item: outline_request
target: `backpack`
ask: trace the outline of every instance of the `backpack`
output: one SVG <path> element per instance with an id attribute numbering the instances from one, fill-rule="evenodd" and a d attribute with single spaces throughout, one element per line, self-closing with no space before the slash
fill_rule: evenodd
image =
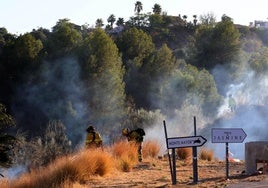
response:
<path id="1" fill-rule="evenodd" d="M 138 128 L 134 131 L 139 132 L 137 133 L 141 136 L 145 136 L 145 132 L 142 128 Z"/>
<path id="2" fill-rule="evenodd" d="M 138 129 L 134 130 L 137 134 L 138 132 L 138 137 L 136 138 L 138 142 L 143 142 L 143 137 L 145 134 L 144 130 L 141 128 L 136 128 Z"/>

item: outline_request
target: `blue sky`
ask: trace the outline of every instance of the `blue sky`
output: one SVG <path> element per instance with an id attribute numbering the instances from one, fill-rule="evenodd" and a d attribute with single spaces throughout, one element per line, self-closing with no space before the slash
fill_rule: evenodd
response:
<path id="1" fill-rule="evenodd" d="M 134 9 L 136 0 L 56 0 L 0 0 L 0 27 L 5 27 L 10 33 L 19 34 L 32 31 L 32 29 L 37 29 L 41 27 L 49 29 L 54 26 L 59 19 L 68 18 L 71 22 L 79 25 L 88 24 L 93 27 L 97 18 L 102 18 L 106 25 L 109 15 L 114 14 L 116 18 L 123 17 L 125 21 L 129 19 L 129 17 L 134 16 Z M 140 0 L 143 5 L 143 13 L 152 12 L 152 8 L 155 3 L 158 3 L 167 14 L 176 16 L 180 14 L 188 16 L 188 19 L 192 19 L 192 15 L 201 15 L 209 13 L 213 13 L 219 21 L 223 14 L 225 14 L 233 19 L 234 23 L 245 25 L 248 25 L 255 20 L 261 20 L 268 21 L 268 0 L 262 0 L 249 1 L 245 0 L 164 0 Z"/>

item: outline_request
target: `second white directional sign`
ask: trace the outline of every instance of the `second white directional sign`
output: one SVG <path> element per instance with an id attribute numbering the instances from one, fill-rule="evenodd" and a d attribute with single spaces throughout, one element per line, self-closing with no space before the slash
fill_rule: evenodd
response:
<path id="1" fill-rule="evenodd" d="M 243 129 L 241 128 L 213 128 L 212 131 L 212 143 L 242 143 L 246 137 L 247 136 Z"/>
<path id="2" fill-rule="evenodd" d="M 192 136 L 188 137 L 182 137 L 168 138 L 167 143 L 169 149 L 175 148 L 192 147 L 197 147 L 201 146 L 205 144 L 207 140 L 202 136 Z"/>

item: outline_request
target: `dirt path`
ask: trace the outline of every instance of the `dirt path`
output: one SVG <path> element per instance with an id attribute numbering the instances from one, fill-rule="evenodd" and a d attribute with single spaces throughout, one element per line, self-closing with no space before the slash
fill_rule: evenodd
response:
<path id="1" fill-rule="evenodd" d="M 198 161 L 198 183 L 193 185 L 193 173 L 192 166 L 191 162 L 186 163 L 182 161 L 176 161 L 176 177 L 177 181 L 176 185 L 172 185 L 171 177 L 168 160 L 154 160 L 152 161 L 146 161 L 139 164 L 135 167 L 129 172 L 120 172 L 116 171 L 104 177 L 95 177 L 91 180 L 86 183 L 86 187 L 90 187 L 94 188 L 101 187 L 205 187 L 203 188 L 212 187 L 227 187 L 230 185 L 242 182 L 258 182 L 267 179 L 268 175 L 262 175 L 248 176 L 241 174 L 244 169 L 244 162 L 236 163 L 229 163 L 229 178 L 230 179 L 226 180 L 226 166 L 225 161 L 210 162 L 204 161 Z"/>

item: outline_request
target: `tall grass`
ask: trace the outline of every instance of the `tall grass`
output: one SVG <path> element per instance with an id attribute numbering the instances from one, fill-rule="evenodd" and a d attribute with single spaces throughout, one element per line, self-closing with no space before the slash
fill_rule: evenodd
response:
<path id="1" fill-rule="evenodd" d="M 108 148 L 98 149 L 81 150 L 75 154 L 63 157 L 58 158 L 51 163 L 45 167 L 42 167 L 38 169 L 34 169 L 27 173 L 26 173 L 15 179 L 4 179 L 0 180 L 0 188 L 61 188 L 77 187 L 82 187 L 82 184 L 87 182 L 94 176 L 104 176 L 111 173 L 112 171 L 117 170 L 125 172 L 131 171 L 132 169 L 138 162 L 137 148 L 135 144 L 131 144 L 126 141 L 119 141 Z M 144 148 L 145 156 L 156 156 L 157 151 L 160 147 L 156 143 L 148 141 L 150 142 L 145 142 Z"/>
<path id="2" fill-rule="evenodd" d="M 188 148 L 177 148 L 176 151 L 177 157 L 182 160 L 187 160 L 191 159 L 192 153 L 192 148 L 190 147 L 186 147 Z"/>
<path id="3" fill-rule="evenodd" d="M 204 148 L 202 148 L 199 153 L 199 159 L 203 160 L 212 161 L 214 157 L 214 152 L 215 151 Z"/>
<path id="4" fill-rule="evenodd" d="M 143 143 L 143 147 L 142 152 L 143 158 L 147 158 L 149 157 L 154 158 L 158 157 L 158 156 L 160 149 L 160 145 L 157 141 L 153 140 L 148 140 Z"/>
<path id="5" fill-rule="evenodd" d="M 115 158 L 117 162 L 117 168 L 125 172 L 131 171 L 134 165 L 137 164 L 138 160 L 138 154 L 137 156 L 138 150 L 138 149 L 136 145 L 130 143 L 125 140 L 121 140 L 112 145 L 111 149 L 110 147 L 111 152 Z"/>

